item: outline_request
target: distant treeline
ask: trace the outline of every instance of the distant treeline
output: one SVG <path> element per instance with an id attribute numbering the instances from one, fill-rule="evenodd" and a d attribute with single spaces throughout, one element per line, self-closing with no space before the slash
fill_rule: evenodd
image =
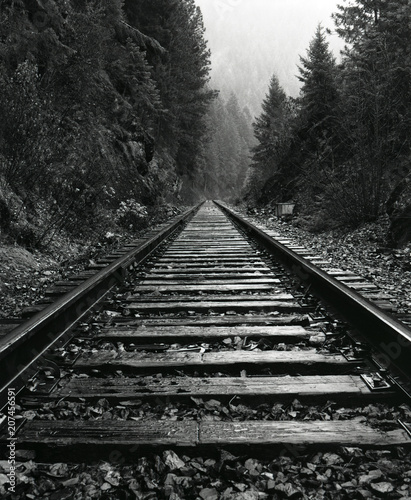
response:
<path id="1" fill-rule="evenodd" d="M 245 193 L 248 203 L 252 205 L 293 200 L 303 212 L 313 214 L 313 222 L 318 228 L 338 224 L 352 225 L 374 220 L 382 213 L 388 213 L 393 221 L 392 235 L 397 241 L 411 236 L 411 190 L 410 185 L 411 173 L 411 3 L 407 0 L 350 0 L 338 8 L 334 18 L 337 33 L 345 40 L 346 46 L 341 63 L 337 64 L 329 48 L 325 31 L 319 26 L 304 57 L 300 60 L 299 77 L 303 85 L 298 99 L 287 97 L 274 74 L 263 107 L 263 111 L 254 124 L 257 143 L 253 150 L 252 164 Z"/>

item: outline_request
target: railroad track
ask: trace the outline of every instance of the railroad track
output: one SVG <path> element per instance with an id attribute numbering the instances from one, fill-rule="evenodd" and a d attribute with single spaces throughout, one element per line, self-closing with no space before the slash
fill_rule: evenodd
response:
<path id="1" fill-rule="evenodd" d="M 17 420 L 16 436 L 18 447 L 40 462 L 60 461 L 127 460 L 171 448 L 179 453 L 212 455 L 223 448 L 231 453 L 268 456 L 286 450 L 293 453 L 303 449 L 350 447 L 385 448 L 410 445 L 410 432 L 406 420 L 365 422 L 354 409 L 378 402 L 399 407 L 408 397 L 410 330 L 376 305 L 390 309 L 386 297 L 359 277 L 331 266 L 306 250 L 254 227 L 222 205 L 207 202 L 178 218 L 175 222 L 96 265 L 94 269 L 70 281 L 58 284 L 48 296 L 60 297 L 0 340 L 0 358 L 2 362 L 3 448 L 7 445 L 7 396 L 15 392 L 21 418 Z"/>

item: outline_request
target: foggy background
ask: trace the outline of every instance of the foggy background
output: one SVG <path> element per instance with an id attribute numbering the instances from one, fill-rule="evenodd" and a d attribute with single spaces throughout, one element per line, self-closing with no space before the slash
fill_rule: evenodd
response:
<path id="1" fill-rule="evenodd" d="M 208 45 L 212 53 L 212 87 L 221 90 L 221 96 L 226 100 L 233 91 L 237 96 L 240 106 L 248 106 L 252 116 L 259 115 L 261 103 L 268 89 L 269 80 L 274 72 L 277 76 L 286 93 L 294 97 L 299 93 L 300 82 L 296 76 L 298 73 L 299 55 L 305 56 L 310 42 L 319 23 L 324 27 L 333 30 L 334 25 L 331 14 L 337 10 L 335 5 L 344 1 L 338 0 L 195 0 L 203 13 Z M 332 51 L 338 60 L 340 51 L 343 47 L 343 42 L 334 34 L 328 37 Z"/>

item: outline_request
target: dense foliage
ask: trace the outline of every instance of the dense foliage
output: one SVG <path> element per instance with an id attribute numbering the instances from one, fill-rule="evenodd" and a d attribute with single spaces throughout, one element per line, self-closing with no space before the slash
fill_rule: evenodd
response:
<path id="1" fill-rule="evenodd" d="M 411 5 L 408 0 L 346 0 L 335 14 L 336 31 L 347 43 L 342 59 L 338 65 L 328 45 L 325 31 L 319 26 L 298 68 L 301 93 L 297 99 L 288 98 L 274 74 L 253 131 L 249 109 L 242 109 L 234 93 L 224 101 L 209 85 L 210 54 L 206 44 L 202 13 L 191 0 L 2 0 L 0 16 L 0 233 L 29 245 L 46 244 L 60 230 L 76 235 L 115 226 L 135 229 L 143 224 L 150 212 L 171 201 L 191 203 L 204 197 L 234 199 L 242 193 L 249 204 L 296 201 L 299 210 L 312 215 L 314 225 L 355 224 L 376 219 L 384 211 L 392 217 L 392 240 L 410 239 L 411 149 L 411 57 L 409 47 L 411 35 Z"/>
<path id="2" fill-rule="evenodd" d="M 292 177 L 287 167 L 287 158 L 290 154 L 292 137 L 291 132 L 294 117 L 293 108 L 293 101 L 287 97 L 280 85 L 275 74 L 271 79 L 268 93 L 262 104 L 262 113 L 256 120 L 254 124 L 254 132 L 257 143 L 252 149 L 253 157 L 246 190 L 246 197 L 251 203 L 260 197 L 267 202 L 272 197 L 280 199 L 289 197 L 292 192 Z M 270 191 L 275 190 L 275 195 Z"/>
<path id="3" fill-rule="evenodd" d="M 253 203 L 282 202 L 292 200 L 299 202 L 300 209 L 315 215 L 323 222 L 355 224 L 376 219 L 380 214 L 387 212 L 393 220 L 393 238 L 404 237 L 404 231 L 411 238 L 409 218 L 411 214 L 410 198 L 411 97 L 411 57 L 409 47 L 411 20 L 411 4 L 406 0 L 346 0 L 334 16 L 337 32 L 347 43 L 341 62 L 338 66 L 329 49 L 324 30 L 319 26 L 299 69 L 302 86 L 299 98 L 293 102 L 287 98 L 274 77 L 260 116 L 254 126 L 258 143 L 253 152 L 253 167 L 248 188 L 248 199 Z"/>
<path id="4" fill-rule="evenodd" d="M 2 0 L 0 17 L 0 207 L 0 230 L 27 244 L 45 243 L 60 229 L 77 234 L 83 229 L 88 233 L 113 221 L 131 227 L 130 220 L 138 222 L 146 210 L 186 194 L 189 202 L 193 195 L 185 186 L 190 179 L 196 178 L 203 153 L 203 140 L 208 132 L 206 115 L 215 93 L 208 88 L 209 59 L 201 13 L 192 0 L 92 0 L 85 2 L 77 0 Z"/>

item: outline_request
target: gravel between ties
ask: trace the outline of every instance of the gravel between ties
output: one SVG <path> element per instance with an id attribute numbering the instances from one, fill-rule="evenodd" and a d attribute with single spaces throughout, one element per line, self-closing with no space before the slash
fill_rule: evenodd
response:
<path id="1" fill-rule="evenodd" d="M 411 244 L 402 249 L 394 249 L 386 247 L 386 236 L 388 228 L 388 220 L 383 217 L 376 222 L 365 224 L 352 231 L 335 230 L 314 234 L 298 226 L 299 218 L 289 221 L 273 216 L 270 210 L 255 210 L 247 217 L 254 223 L 271 230 L 278 231 L 281 235 L 289 238 L 296 243 L 314 251 L 320 256 L 330 260 L 334 266 L 357 273 L 373 282 L 385 292 L 390 294 L 395 298 L 391 301 L 398 307 L 398 313 L 411 313 Z"/>

